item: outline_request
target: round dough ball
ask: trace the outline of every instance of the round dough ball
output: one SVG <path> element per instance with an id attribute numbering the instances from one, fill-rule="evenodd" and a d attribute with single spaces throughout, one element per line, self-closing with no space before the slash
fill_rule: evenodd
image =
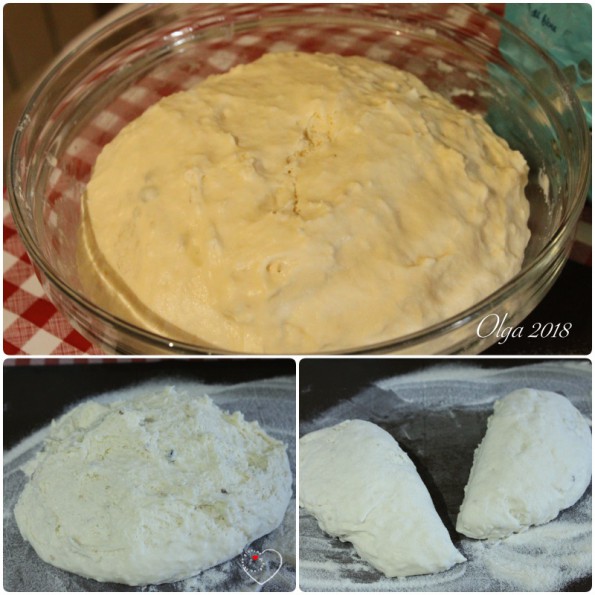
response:
<path id="1" fill-rule="evenodd" d="M 31 476 L 15 507 L 15 517 L 21 533 L 44 561 L 69 571 L 100 581 L 137 585 L 156 584 L 184 579 L 235 556 L 254 540 L 270 532 L 280 525 L 291 496 L 292 479 L 284 444 L 266 435 L 256 422 L 246 422 L 240 412 L 231 414 L 221 410 L 207 397 L 193 397 L 170 389 L 160 394 L 148 394 L 128 401 L 105 404 L 90 401 L 78 406 L 54 424 L 42 450 L 27 471 Z"/>

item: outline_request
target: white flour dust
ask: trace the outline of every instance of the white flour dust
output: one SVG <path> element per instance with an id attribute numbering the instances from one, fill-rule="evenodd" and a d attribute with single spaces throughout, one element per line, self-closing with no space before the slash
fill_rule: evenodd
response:
<path id="1" fill-rule="evenodd" d="M 305 591 L 427 591 L 431 592 L 466 591 L 554 591 L 571 588 L 573 583 L 592 574 L 592 507 L 591 486 L 575 505 L 561 513 L 554 521 L 502 540 L 480 541 L 466 538 L 453 530 L 475 449 L 483 435 L 494 401 L 519 388 L 527 387 L 557 392 L 567 397 L 591 423 L 591 365 L 587 362 L 547 362 L 504 369 L 482 368 L 478 365 L 453 364 L 433 367 L 416 373 L 384 379 L 351 399 L 339 403 L 313 419 L 300 424 L 300 435 L 351 418 L 367 419 L 388 430 L 413 457 L 456 546 L 468 560 L 445 573 L 389 580 L 359 558 L 351 545 L 325 535 L 311 516 L 300 509 L 300 587 Z"/>
<path id="2" fill-rule="evenodd" d="M 77 591 L 121 591 L 124 586 L 93 581 L 59 569 L 43 562 L 28 543 L 22 539 L 12 512 L 27 479 L 21 469 L 38 451 L 48 431 L 49 426 L 30 436 L 4 454 L 4 588 L 8 591 L 50 592 Z M 248 421 L 257 420 L 266 432 L 286 444 L 292 472 L 295 478 L 295 380 L 291 378 L 277 378 L 228 386 L 215 386 L 171 379 L 155 381 L 93 397 L 100 402 L 128 399 L 149 391 L 157 391 L 172 385 L 197 396 L 208 394 L 217 406 L 229 411 L 240 410 Z M 289 505 L 282 525 L 270 534 L 254 542 L 254 547 L 261 551 L 269 547 L 280 552 L 283 559 L 281 570 L 268 582 L 261 586 L 243 572 L 238 557 L 205 571 L 194 577 L 177 583 L 142 587 L 124 587 L 125 591 L 173 591 L 180 592 L 203 591 L 293 591 L 295 587 L 295 498 Z"/>

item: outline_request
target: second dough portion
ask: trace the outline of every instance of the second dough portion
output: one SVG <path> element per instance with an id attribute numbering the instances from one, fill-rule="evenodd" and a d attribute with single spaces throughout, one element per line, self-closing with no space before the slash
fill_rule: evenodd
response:
<path id="1" fill-rule="evenodd" d="M 500 538 L 525 530 L 531 526 L 549 522 L 563 510 L 573 505 L 581 497 L 591 481 L 591 431 L 581 413 L 564 397 L 555 393 L 523 388 L 510 394 L 496 403 L 484 438 L 475 453 L 474 460 L 457 523 L 457 531 L 477 539 Z"/>
<path id="2" fill-rule="evenodd" d="M 300 505 L 316 517 L 322 530 L 342 540 L 351 542 L 360 556 L 389 577 L 418 575 L 444 571 L 465 559 L 454 546 L 414 465 L 390 434 L 372 423 L 360 420 L 349 420 L 335 426 L 310 433 L 300 440 Z"/>

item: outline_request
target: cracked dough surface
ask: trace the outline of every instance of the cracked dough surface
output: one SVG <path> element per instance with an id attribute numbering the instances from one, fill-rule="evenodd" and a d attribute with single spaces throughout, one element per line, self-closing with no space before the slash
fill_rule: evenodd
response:
<path id="1" fill-rule="evenodd" d="M 280 526 L 291 497 L 292 478 L 284 445 L 266 434 L 256 422 L 246 422 L 241 413 L 227 413 L 216 407 L 208 397 L 195 397 L 170 388 L 163 392 L 150 393 L 125 401 L 104 405 L 90 400 L 75 408 L 54 424 L 42 450 L 26 470 L 30 477 L 15 507 L 15 517 L 21 533 L 44 561 L 74 573 L 100 581 L 139 585 L 156 584 L 181 580 L 236 556 L 246 545 Z"/>
<path id="2" fill-rule="evenodd" d="M 223 74 L 209 77 L 195 88 L 164 98 L 127 126 L 99 155 L 85 198 L 80 263 L 88 293 L 107 308 L 145 328 L 175 338 L 237 351 L 294 353 L 343 349 L 386 340 L 425 328 L 465 309 L 499 288 L 519 271 L 529 236 L 527 225 L 529 206 L 524 194 L 528 168 L 523 157 L 495 134 L 481 118 L 462 111 L 428 89 L 413 75 L 365 58 L 303 53 L 273 53 Z"/>

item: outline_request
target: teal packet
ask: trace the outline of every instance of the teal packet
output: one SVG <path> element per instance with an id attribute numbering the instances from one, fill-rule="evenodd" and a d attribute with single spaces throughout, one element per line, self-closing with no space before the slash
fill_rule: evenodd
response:
<path id="1" fill-rule="evenodd" d="M 591 129 L 591 78 L 592 44 L 591 6 L 585 3 L 579 4 L 520 4 L 504 4 L 504 19 L 531 38 L 543 53 L 555 62 L 573 88 L 582 105 L 587 124 Z M 545 125 L 540 126 L 538 122 L 547 120 L 547 115 L 513 78 L 508 78 L 505 69 L 494 66 L 488 67 L 492 76 L 500 85 L 508 90 L 508 98 L 494 96 L 490 102 L 486 119 L 496 133 L 507 139 L 510 145 L 524 154 L 531 169 L 527 192 L 536 196 L 543 196 L 546 201 L 536 200 L 535 204 L 547 204 L 547 190 L 543 188 L 539 178 L 540 172 L 547 174 L 550 189 L 555 193 L 563 190 L 569 164 L 563 159 L 555 132 Z M 551 79 L 548 66 L 540 52 L 528 50 L 516 37 L 503 28 L 499 44 L 500 54 L 534 83 L 544 97 L 555 97 L 557 92 L 555 83 Z M 591 191 L 587 197 L 591 201 Z"/>
<path id="2" fill-rule="evenodd" d="M 592 95 L 591 97 L 592 67 L 592 6 L 586 3 L 568 3 L 520 4 L 505 4 L 504 18 L 514 25 L 530 37 L 555 61 L 572 85 L 582 104 L 589 127 L 591 126 Z M 524 62 L 528 72 L 532 70 L 530 64 L 526 64 L 526 58 L 518 53 L 515 44 L 510 43 L 504 34 L 500 44 L 500 52 L 511 59 L 513 63 Z M 534 71 L 537 77 L 539 65 L 535 65 Z"/>

